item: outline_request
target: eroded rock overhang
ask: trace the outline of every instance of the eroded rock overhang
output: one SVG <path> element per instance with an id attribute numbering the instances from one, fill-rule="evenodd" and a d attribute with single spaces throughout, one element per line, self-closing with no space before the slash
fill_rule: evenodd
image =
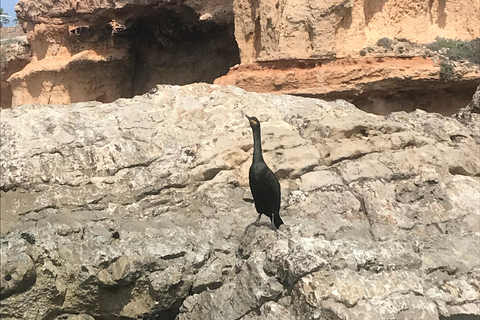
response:
<path id="1" fill-rule="evenodd" d="M 418 56 L 408 57 L 375 57 L 339 58 L 327 61 L 323 60 L 295 60 L 271 62 L 261 62 L 240 66 L 233 69 L 226 75 L 216 79 L 215 84 L 234 85 L 249 91 L 289 94 L 307 97 L 313 97 L 333 101 L 337 99 L 345 99 L 365 111 L 384 115 L 397 111 L 412 111 L 420 109 L 430 112 L 436 112 L 446 115 L 452 115 L 460 108 L 468 104 L 480 81 L 480 70 L 478 66 L 459 68 L 454 79 L 447 81 L 441 80 L 441 66 L 432 59 Z"/>
<path id="2" fill-rule="evenodd" d="M 230 70 L 229 74 L 216 80 L 217 84 L 235 85 L 250 91 L 300 95 L 331 100 L 339 98 L 348 100 L 363 110 L 381 114 L 402 110 L 411 111 L 418 108 L 448 115 L 467 104 L 480 80 L 479 66 L 463 61 L 445 61 L 442 53 L 430 52 L 427 46 L 438 37 L 468 41 L 480 37 L 478 25 L 480 10 L 475 0 L 434 0 L 414 3 L 403 0 L 382 1 L 372 0 L 335 0 L 312 2 L 304 0 L 290 1 L 265 0 L 261 1 L 237 0 L 234 5 L 235 17 L 235 34 L 241 54 L 241 65 Z M 442 69 L 442 63 L 450 68 L 451 76 L 446 82 Z"/>
<path id="3" fill-rule="evenodd" d="M 146 92 L 157 84 L 184 84 L 196 82 L 212 82 L 216 78 L 228 72 L 229 68 L 239 62 L 238 48 L 234 39 L 232 3 L 227 1 L 144 1 L 140 3 L 133 1 L 88 3 L 84 1 L 57 2 L 24 0 L 19 3 L 16 10 L 31 46 L 33 60 L 22 70 L 12 75 L 9 80 L 12 86 L 12 106 L 28 103 L 68 103 L 92 100 L 110 102 L 121 97 L 129 97 Z"/>

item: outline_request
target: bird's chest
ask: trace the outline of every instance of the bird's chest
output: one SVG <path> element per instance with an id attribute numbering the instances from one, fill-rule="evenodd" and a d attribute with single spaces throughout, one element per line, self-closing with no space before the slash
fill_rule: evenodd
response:
<path id="1" fill-rule="evenodd" d="M 268 168 L 265 164 L 261 163 L 253 163 L 250 168 L 249 173 L 249 177 L 250 183 L 255 182 L 259 182 L 265 179 L 266 171 L 267 173 Z"/>
<path id="2" fill-rule="evenodd" d="M 267 195 L 271 193 L 273 187 L 271 179 L 268 179 L 269 168 L 263 163 L 254 163 L 251 167 L 249 173 L 249 182 L 250 188 L 255 198 L 261 195 Z"/>

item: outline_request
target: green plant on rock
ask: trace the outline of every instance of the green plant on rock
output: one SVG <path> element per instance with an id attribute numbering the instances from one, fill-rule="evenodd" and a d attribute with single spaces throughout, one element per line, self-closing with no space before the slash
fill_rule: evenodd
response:
<path id="1" fill-rule="evenodd" d="M 467 60 L 471 62 L 476 64 L 480 64 L 480 37 L 470 41 L 466 41 L 454 39 L 448 39 L 440 37 L 437 37 L 436 40 L 428 45 L 427 46 L 430 50 L 437 51 L 444 47 L 446 51 L 446 56 L 451 60 L 457 61 L 460 60 Z"/>
<path id="2" fill-rule="evenodd" d="M 440 77 L 443 81 L 447 82 L 453 80 L 454 76 L 454 69 L 453 65 L 445 61 L 442 61 L 440 65 Z"/>
<path id="3" fill-rule="evenodd" d="M 387 49 L 391 49 L 392 44 L 392 40 L 386 37 L 383 37 L 377 41 L 377 46 L 379 46 L 383 47 Z"/>

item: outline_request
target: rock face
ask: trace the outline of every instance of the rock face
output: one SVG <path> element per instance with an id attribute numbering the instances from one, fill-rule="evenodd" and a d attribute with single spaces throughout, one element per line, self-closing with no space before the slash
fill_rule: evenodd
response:
<path id="1" fill-rule="evenodd" d="M 11 107 L 12 103 L 12 89 L 8 79 L 11 75 L 21 70 L 30 62 L 31 56 L 30 48 L 25 35 L 20 27 L 8 27 L 6 28 L 0 28 L 1 33 L 0 38 L 0 43 L 1 57 L 0 61 L 1 83 L 0 108 L 4 108 Z"/>
<path id="2" fill-rule="evenodd" d="M 324 63 L 310 62 L 272 62 L 247 65 L 241 65 L 233 69 L 226 75 L 215 80 L 216 84 L 239 86 L 245 90 L 266 93 L 271 92 L 331 99 L 341 98 L 347 99 L 363 110 L 377 114 L 385 115 L 397 111 L 413 111 L 418 108 L 431 112 L 436 112 L 446 115 L 451 115 L 457 111 L 459 107 L 467 105 L 480 80 L 480 66 L 463 67 L 457 69 L 457 80 L 446 82 L 440 80 L 440 73 L 441 67 L 433 59 L 417 56 L 401 58 L 395 57 L 375 57 L 349 58 L 339 59 Z"/>
<path id="3" fill-rule="evenodd" d="M 480 123 L 480 84 L 476 90 L 475 94 L 474 94 L 470 103 L 465 107 L 460 110 L 453 116 L 458 120 L 472 130 L 472 136 L 479 144 L 480 140 L 480 126 L 477 125 Z"/>
<path id="4" fill-rule="evenodd" d="M 480 37 L 480 10 L 477 0 L 433 0 L 413 3 L 405 0 L 376 0 L 282 1 L 272 0 L 258 1 L 236 0 L 234 4 L 235 20 L 235 35 L 240 51 L 241 66 L 231 69 L 227 75 L 215 80 L 216 84 L 239 86 L 247 91 L 285 93 L 333 100 L 337 98 L 346 99 L 366 111 L 384 115 L 394 111 L 412 111 L 420 105 L 422 109 L 450 115 L 467 104 L 480 80 L 480 68 L 455 64 L 456 78 L 447 82 L 442 81 L 441 61 L 430 57 L 423 44 L 434 41 L 436 37 L 470 40 Z M 393 48 L 388 42 L 380 53 L 369 54 L 381 38 L 394 43 Z"/>
<path id="5" fill-rule="evenodd" d="M 32 62 L 9 78 L 13 93 L 12 106 L 30 103 L 68 103 L 93 100 L 110 102 L 120 97 L 129 97 L 146 92 L 158 84 L 183 84 L 195 82 L 211 82 L 228 71 L 229 67 L 239 62 L 238 48 L 233 36 L 233 12 L 229 1 L 162 1 L 158 0 L 144 1 L 112 1 L 42 1 L 22 0 L 16 7 L 17 14 L 25 30 L 32 50 Z"/>
<path id="6" fill-rule="evenodd" d="M 1 315 L 7 319 L 387 319 L 454 319 L 480 315 L 480 258 L 476 252 L 480 240 L 479 149 L 470 129 L 454 119 L 422 111 L 393 113 L 387 117 L 369 114 L 342 100 L 333 102 L 282 95 L 249 93 L 234 87 L 199 84 L 186 86 L 161 86 L 145 95 L 104 104 L 96 102 L 67 105 L 28 105 L 2 110 L 1 181 Z M 251 130 L 242 113 L 257 116 L 262 122 L 264 158 L 280 179 L 283 199 L 281 212 L 285 225 L 276 233 L 266 227 L 243 228 L 257 218 L 247 183 L 253 143 Z"/>
<path id="7" fill-rule="evenodd" d="M 480 36 L 478 25 L 480 17 L 480 9 L 476 0 L 434 0 L 415 3 L 403 0 L 332 0 L 316 2 L 302 0 L 283 2 L 275 0 L 257 1 L 235 0 L 234 4 L 235 20 L 235 34 L 240 50 L 242 64 L 265 61 L 330 58 L 336 56 L 350 55 L 366 46 L 375 44 L 378 39 L 385 37 L 393 38 L 399 37 L 422 43 L 431 42 L 438 36 L 447 38 L 472 39 Z"/>
<path id="8" fill-rule="evenodd" d="M 418 104 L 422 109 L 450 115 L 467 104 L 480 79 L 480 69 L 466 63 L 452 62 L 454 78 L 446 82 L 442 80 L 441 62 L 418 48 L 438 37 L 471 40 L 480 36 L 478 25 L 480 14 L 477 0 L 431 0 L 413 4 L 407 0 L 375 0 L 283 1 L 207 0 L 83 1 L 21 0 L 17 7 L 18 17 L 27 33 L 33 56 L 31 63 L 8 78 L 11 94 L 11 105 L 16 106 L 28 103 L 68 103 L 92 100 L 110 102 L 120 97 L 131 97 L 145 93 L 158 84 L 182 84 L 204 82 L 239 86 L 248 91 L 285 93 L 334 100 L 338 98 L 346 99 L 366 111 L 384 114 L 394 111 L 413 111 Z M 388 50 L 373 52 L 376 43 L 383 38 L 395 43 Z"/>

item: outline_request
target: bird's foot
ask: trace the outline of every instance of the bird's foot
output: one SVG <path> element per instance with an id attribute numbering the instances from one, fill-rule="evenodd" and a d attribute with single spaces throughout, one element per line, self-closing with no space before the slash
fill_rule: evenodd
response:
<path id="1" fill-rule="evenodd" d="M 274 225 L 267 222 L 261 222 L 257 220 L 257 221 L 251 223 L 245 227 L 244 233 L 246 233 L 250 227 L 254 226 L 256 227 L 260 227 L 265 226 L 271 229 L 276 231 L 277 229 Z"/>
<path id="2" fill-rule="evenodd" d="M 273 222 L 272 220 L 272 222 L 269 226 L 270 229 L 276 231 L 274 232 L 278 232 L 278 229 L 277 228 Z"/>

